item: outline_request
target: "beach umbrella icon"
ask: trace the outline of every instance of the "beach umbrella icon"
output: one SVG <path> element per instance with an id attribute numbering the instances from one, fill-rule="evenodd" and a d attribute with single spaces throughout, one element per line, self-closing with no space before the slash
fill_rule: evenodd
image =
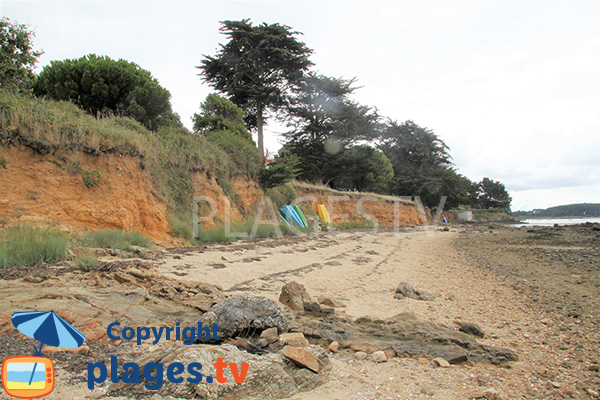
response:
<path id="1" fill-rule="evenodd" d="M 43 311 L 41 312 L 14 312 L 11 318 L 13 325 L 22 333 L 41 342 L 38 349 L 34 344 L 35 356 L 42 356 L 41 351 L 44 344 L 57 347 L 70 349 L 79 347 L 85 342 L 85 336 L 71 325 L 52 311 Z"/>

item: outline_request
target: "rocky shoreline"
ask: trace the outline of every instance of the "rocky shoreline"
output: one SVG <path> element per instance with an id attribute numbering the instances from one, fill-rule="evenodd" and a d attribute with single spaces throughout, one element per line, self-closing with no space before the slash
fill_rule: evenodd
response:
<path id="1" fill-rule="evenodd" d="M 87 345 L 71 353 L 50 348 L 46 351 L 57 365 L 57 389 L 49 398 L 121 398 L 184 399 L 197 398 L 388 398 L 524 398 L 597 398 L 600 381 L 598 353 L 600 348 L 598 302 L 600 295 L 600 228 L 594 224 L 552 228 L 513 228 L 497 224 L 453 225 L 449 231 L 428 232 L 420 228 L 408 228 L 399 234 L 387 232 L 367 236 L 362 232 L 287 238 L 195 248 L 160 250 L 130 259 L 105 258 L 97 269 L 77 270 L 68 263 L 24 269 L 0 271 L 0 296 L 8 300 L 0 304 L 0 357 L 30 354 L 31 340 L 15 334 L 9 319 L 16 303 L 21 309 L 52 309 L 87 335 Z M 119 362 L 172 362 L 176 360 L 202 360 L 209 376 L 215 359 L 251 364 L 245 383 L 179 385 L 166 382 L 160 391 L 149 391 L 140 384 L 102 384 L 91 393 L 86 386 L 88 361 L 109 363 L 110 355 L 118 355 Z M 218 343 L 200 343 L 186 347 L 181 341 L 135 343 L 109 340 L 105 329 L 112 321 L 121 321 L 123 326 L 192 325 L 199 321 L 220 326 L 223 336 Z"/>

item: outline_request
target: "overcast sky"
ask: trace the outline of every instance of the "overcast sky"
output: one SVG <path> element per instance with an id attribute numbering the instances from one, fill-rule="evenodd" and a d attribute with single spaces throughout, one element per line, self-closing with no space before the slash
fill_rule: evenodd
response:
<path id="1" fill-rule="evenodd" d="M 0 14 L 36 29 L 35 47 L 46 52 L 40 59 L 39 69 L 53 60 L 79 57 L 91 53 L 129 60 L 150 71 L 172 93 L 172 104 L 186 126 L 191 127 L 191 117 L 211 89 L 200 81 L 196 67 L 204 55 L 213 55 L 225 38 L 219 32 L 219 21 L 249 18 L 255 23 L 281 23 L 303 33 L 300 37 L 314 52 L 315 69 L 326 75 L 348 78 L 356 77 L 361 88 L 354 98 L 364 104 L 377 107 L 382 115 L 398 121 L 412 120 L 421 126 L 431 129 L 448 144 L 459 172 L 476 181 L 486 177 L 503 182 L 513 198 L 513 210 L 539 208 L 578 202 L 600 202 L 600 1 L 372 1 L 157 1 L 108 2 L 7 1 L 1 0 Z M 282 128 L 270 125 L 266 131 L 266 146 L 272 154 L 280 147 L 277 136 Z"/>

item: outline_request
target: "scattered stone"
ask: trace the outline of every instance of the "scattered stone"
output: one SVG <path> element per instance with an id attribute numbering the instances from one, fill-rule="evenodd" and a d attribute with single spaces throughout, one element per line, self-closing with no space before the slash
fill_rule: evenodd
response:
<path id="1" fill-rule="evenodd" d="M 23 278 L 23 280 L 27 282 L 36 284 L 39 283 L 43 282 L 45 280 L 41 277 L 37 276 L 32 276 L 30 275 Z"/>
<path id="2" fill-rule="evenodd" d="M 482 328 L 476 324 L 475 323 L 465 322 L 459 322 L 459 329 L 460 331 L 477 337 L 484 338 L 485 334 Z"/>
<path id="3" fill-rule="evenodd" d="M 345 307 L 345 305 L 340 302 L 329 297 L 322 296 L 318 296 L 318 301 L 321 305 L 331 307 L 337 308 L 341 307 Z"/>
<path id="4" fill-rule="evenodd" d="M 202 285 L 195 288 L 201 293 L 194 294 L 188 299 L 183 302 L 188 305 L 196 308 L 203 312 L 209 311 L 212 306 L 225 299 L 225 297 L 220 288 L 216 287 L 212 285 Z"/>
<path id="5" fill-rule="evenodd" d="M 283 349 L 283 355 L 294 362 L 311 370 L 316 373 L 319 373 L 320 368 L 320 364 L 318 359 L 308 351 L 304 349 L 296 347 L 290 346 L 285 346 Z"/>
<path id="6" fill-rule="evenodd" d="M 371 356 L 372 360 L 376 362 L 386 362 L 388 361 L 388 357 L 386 355 L 383 351 L 375 351 Z"/>
<path id="7" fill-rule="evenodd" d="M 451 364 L 447 361 L 444 359 L 440 357 L 438 357 L 433 359 L 433 362 L 440 367 L 445 368 L 450 367 Z"/>
<path id="8" fill-rule="evenodd" d="M 339 343 L 337 341 L 333 341 L 328 347 L 330 351 L 335 353 L 336 352 L 339 350 Z"/>
<path id="9" fill-rule="evenodd" d="M 574 284 L 582 284 L 583 282 L 583 280 L 582 275 L 571 275 L 570 280 L 571 283 Z"/>
<path id="10" fill-rule="evenodd" d="M 279 300 L 282 304 L 286 305 L 295 311 L 319 311 L 321 308 L 318 303 L 314 302 L 303 285 L 294 281 L 292 281 L 285 284 L 282 288 Z"/>
<path id="11" fill-rule="evenodd" d="M 224 261 L 229 261 L 229 259 L 224 256 L 221 256 L 221 259 Z"/>
<path id="12" fill-rule="evenodd" d="M 590 388 L 586 388 L 585 390 L 588 394 L 589 395 L 593 397 L 591 398 L 600 398 L 600 393 L 597 391 Z"/>
<path id="13" fill-rule="evenodd" d="M 209 311 L 204 314 L 201 320 L 204 326 L 211 326 L 216 323 L 219 328 L 219 338 L 221 339 L 234 337 L 239 334 L 245 331 L 256 330 L 263 330 L 268 328 L 275 327 L 280 332 L 287 332 L 291 319 L 291 315 L 283 312 L 279 306 L 274 301 L 262 296 L 256 296 L 248 294 L 239 294 L 228 298 L 211 307 Z"/>
<path id="14" fill-rule="evenodd" d="M 421 393 L 428 396 L 432 396 L 435 395 L 436 389 L 435 391 L 435 387 L 429 384 L 426 384 L 422 387 L 421 392 Z"/>
<path id="15" fill-rule="evenodd" d="M 268 341 L 273 342 L 277 340 L 278 338 L 278 332 L 276 327 L 272 327 L 266 329 L 261 332 L 260 338 L 262 338 Z"/>
<path id="16" fill-rule="evenodd" d="M 279 342 L 284 345 L 287 345 L 297 347 L 306 347 L 310 344 L 303 334 L 299 332 L 295 332 L 293 333 L 286 333 L 279 336 Z"/>
<path id="17" fill-rule="evenodd" d="M 490 388 L 488 389 L 486 389 L 483 393 L 483 397 L 488 400 L 499 400 L 500 398 L 499 392 L 497 390 Z"/>
<path id="18" fill-rule="evenodd" d="M 414 289 L 410 283 L 406 282 L 401 282 L 396 289 L 394 298 L 401 299 L 408 298 L 420 300 L 430 301 L 434 299 L 432 295 L 426 292 L 419 290 Z"/>
<path id="19" fill-rule="evenodd" d="M 429 361 L 428 359 L 423 357 L 419 357 L 417 361 L 418 363 L 423 365 L 428 363 Z"/>
<path id="20" fill-rule="evenodd" d="M 333 307 L 325 306 L 320 306 L 318 311 L 322 314 L 333 314 L 335 313 L 335 309 Z"/>
<path id="21" fill-rule="evenodd" d="M 143 259 L 149 259 L 153 257 L 155 253 L 151 250 L 147 248 L 139 246 L 132 245 L 130 247 L 133 254 Z"/>
<path id="22" fill-rule="evenodd" d="M 227 343 L 219 345 L 208 345 L 182 346 L 175 344 L 163 348 L 152 353 L 146 353 L 135 361 L 139 365 L 145 365 L 152 361 L 166 365 L 177 362 L 187 365 L 193 362 L 198 362 L 202 364 L 202 374 L 206 377 L 216 377 L 216 371 L 215 364 L 218 358 L 236 364 L 239 368 L 244 362 L 250 365 L 242 384 L 236 382 L 230 368 L 224 368 L 223 375 L 228 381 L 218 384 L 206 384 L 203 379 L 202 383 L 184 385 L 171 382 L 165 379 L 160 395 L 165 396 L 171 396 L 177 399 L 207 399 L 214 400 L 223 398 L 234 399 L 259 398 L 271 400 L 290 397 L 290 393 L 298 393 L 312 390 L 319 385 L 325 382 L 324 377 L 309 370 L 302 364 L 280 353 L 269 353 L 262 355 L 251 354 Z M 324 373 L 326 367 L 320 356 L 303 349 L 297 349 L 298 353 L 284 349 L 288 354 L 308 364 Z M 144 383 L 142 376 L 142 383 L 136 385 L 142 390 Z M 120 388 L 115 384 L 110 391 Z"/>
<path id="23" fill-rule="evenodd" d="M 354 358 L 358 360 L 363 360 L 367 358 L 368 356 L 369 355 L 365 352 L 361 351 L 356 351 L 354 355 Z"/>

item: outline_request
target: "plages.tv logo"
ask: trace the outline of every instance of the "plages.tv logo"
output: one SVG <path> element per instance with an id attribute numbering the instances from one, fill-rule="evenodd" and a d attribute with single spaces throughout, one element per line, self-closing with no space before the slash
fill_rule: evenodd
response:
<path id="1" fill-rule="evenodd" d="M 14 326 L 23 334 L 40 342 L 39 348 L 34 345 L 34 356 L 17 356 L 5 358 L 2 363 L 1 374 L 3 387 L 6 394 L 14 398 L 27 399 L 40 398 L 48 395 L 54 390 L 55 382 L 55 369 L 51 358 L 43 357 L 41 351 L 44 344 L 51 346 L 70 349 L 79 347 L 85 342 L 85 336 L 67 322 L 52 311 L 37 311 L 35 312 L 17 312 L 12 315 L 11 320 Z"/>

